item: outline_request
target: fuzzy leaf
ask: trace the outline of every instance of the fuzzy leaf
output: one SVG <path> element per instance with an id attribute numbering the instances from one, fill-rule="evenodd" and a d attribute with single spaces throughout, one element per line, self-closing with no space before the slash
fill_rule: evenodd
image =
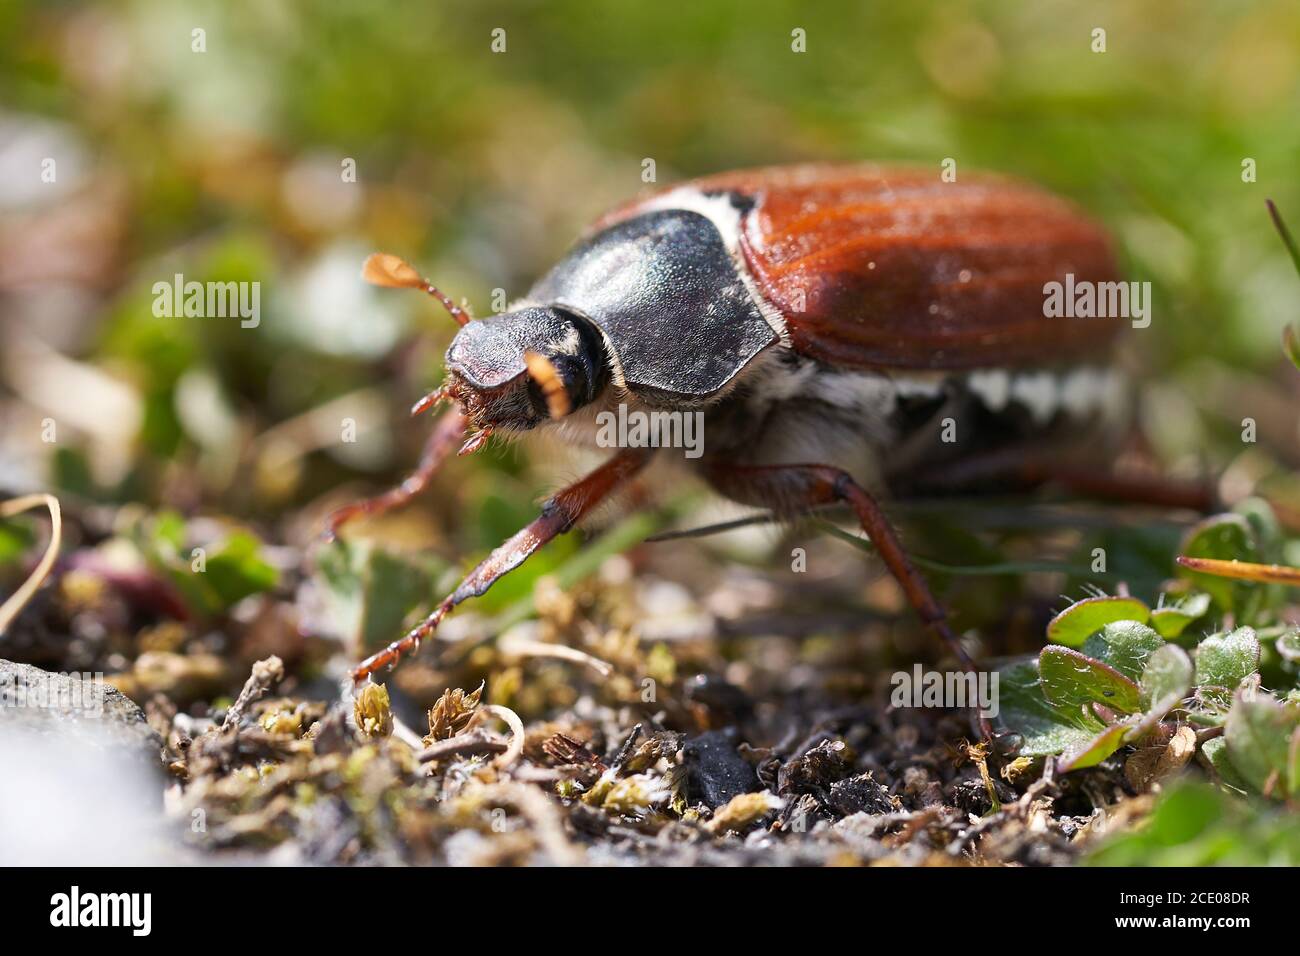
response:
<path id="1" fill-rule="evenodd" d="M 1198 687 L 1222 687 L 1231 690 L 1236 688 L 1244 678 L 1255 672 L 1259 667 L 1261 648 L 1254 630 L 1248 627 L 1241 627 L 1226 635 L 1215 635 L 1206 638 L 1195 648 L 1195 682 Z"/>
<path id="2" fill-rule="evenodd" d="M 1059 754 L 1069 748 L 1083 748 L 1104 727 L 1099 720 L 1082 712 L 1067 713 L 1049 702 L 1044 695 L 1039 676 L 1039 661 L 1036 656 L 1008 662 L 999 667 L 999 712 L 996 722 L 1000 730 L 1017 734 L 1023 739 L 1017 755 L 1030 758 Z"/>
<path id="3" fill-rule="evenodd" d="M 1225 737 L 1219 736 L 1205 741 L 1201 746 L 1200 752 L 1224 784 L 1244 792 L 1251 789 L 1249 784 L 1239 773 L 1233 765 L 1228 754 L 1227 741 Z"/>
<path id="4" fill-rule="evenodd" d="M 1045 697 L 1054 706 L 1067 712 L 1089 708 L 1092 703 L 1099 703 L 1112 710 L 1128 714 L 1136 713 L 1141 708 L 1141 696 L 1137 684 L 1114 668 L 1073 649 L 1056 645 L 1048 645 L 1040 654 L 1039 671 Z"/>
<path id="5" fill-rule="evenodd" d="M 1145 624 L 1151 611 L 1144 602 L 1131 597 L 1103 596 L 1079 601 L 1057 614 L 1047 626 L 1047 638 L 1052 642 L 1070 647 L 1081 647 L 1089 637 L 1101 630 L 1108 624 L 1120 621 L 1134 621 Z"/>
<path id="6" fill-rule="evenodd" d="M 1149 623 L 1165 639 L 1175 638 L 1181 635 L 1188 625 L 1204 616 L 1209 610 L 1211 599 L 1209 594 L 1202 592 L 1195 592 L 1185 597 L 1172 605 L 1162 606 L 1152 610 Z"/>
<path id="7" fill-rule="evenodd" d="M 1083 653 L 1106 664 L 1135 681 L 1140 678 L 1151 655 L 1166 643 L 1153 629 L 1134 621 L 1120 621 L 1108 625 L 1099 633 L 1088 639 L 1082 649 Z"/>
<path id="8" fill-rule="evenodd" d="M 1084 747 L 1077 751 L 1069 751 L 1060 758 L 1057 769 L 1064 773 L 1097 765 L 1115 752 L 1123 745 L 1136 743 L 1144 738 L 1158 725 L 1165 715 L 1179 703 L 1182 697 L 1169 694 L 1155 701 L 1145 713 L 1128 717 L 1109 726 L 1099 733 Z"/>
<path id="9" fill-rule="evenodd" d="M 1084 859 L 1089 865 L 1120 866 L 1300 865 L 1300 830 L 1292 814 L 1262 812 L 1216 787 L 1190 781 L 1175 782 L 1160 798 L 1145 825 L 1115 832 Z"/>
<path id="10" fill-rule="evenodd" d="M 1300 707 L 1284 704 L 1267 694 L 1242 690 L 1236 695 L 1226 723 L 1225 734 L 1228 758 L 1241 777 L 1257 792 L 1280 799 L 1300 794 Z"/>
<path id="11" fill-rule="evenodd" d="M 1142 705 L 1148 711 L 1169 698 L 1179 702 L 1189 694 L 1194 672 L 1191 659 L 1182 648 L 1172 644 L 1164 644 L 1148 658 L 1140 682 Z"/>
<path id="12" fill-rule="evenodd" d="M 1294 663 L 1300 662 L 1300 625 L 1286 632 L 1278 638 L 1275 645 L 1279 655 L 1285 660 Z"/>
<path id="13" fill-rule="evenodd" d="M 1116 752 L 1125 742 L 1131 729 L 1127 721 L 1108 726 L 1080 748 L 1069 750 L 1058 759 L 1057 767 L 1058 771 L 1064 773 L 1095 766 Z"/>

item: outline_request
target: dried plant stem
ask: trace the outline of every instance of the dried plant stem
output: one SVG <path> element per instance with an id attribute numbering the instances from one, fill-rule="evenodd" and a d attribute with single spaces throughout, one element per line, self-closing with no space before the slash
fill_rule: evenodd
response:
<path id="1" fill-rule="evenodd" d="M 615 669 L 611 664 L 586 652 L 563 645 L 527 640 L 512 640 L 502 643 L 501 649 L 504 653 L 521 657 L 537 657 L 554 658 L 584 665 L 591 669 L 602 678 L 607 678 L 613 674 Z"/>
<path id="2" fill-rule="evenodd" d="M 503 781 L 485 785 L 475 791 L 475 797 L 488 804 L 504 804 L 514 806 L 532 825 L 531 830 L 538 843 L 550 856 L 557 865 L 564 866 L 582 865 L 585 857 L 580 847 L 570 842 L 566 833 L 563 820 L 555 804 L 536 788 L 513 782 Z"/>
<path id="3" fill-rule="evenodd" d="M 253 664 L 250 675 L 237 699 L 228 710 L 221 728 L 222 733 L 237 727 L 246 709 L 284 678 L 284 665 L 278 656 L 273 655 Z"/>
<path id="4" fill-rule="evenodd" d="M 494 766 L 500 771 L 514 764 L 522 754 L 525 741 L 525 732 L 523 722 L 516 712 L 502 705 L 488 704 L 479 707 L 475 712 L 471 725 L 481 722 L 483 714 L 497 717 L 508 725 L 512 735 L 507 749 L 495 759 Z"/>
<path id="5" fill-rule="evenodd" d="M 38 493 L 13 499 L 0 503 L 0 518 L 8 518 L 28 510 L 43 506 L 49 510 L 51 521 L 51 536 L 44 555 L 24 584 L 0 606 L 0 636 L 5 633 L 9 625 L 47 578 L 56 561 L 61 546 L 61 509 L 57 498 L 50 494 Z"/>
<path id="6" fill-rule="evenodd" d="M 1300 586 L 1300 568 L 1274 564 L 1268 565 L 1246 562 L 1180 556 L 1176 559 L 1178 564 L 1191 570 L 1216 576 L 1266 583 L 1276 583 Z"/>
<path id="7" fill-rule="evenodd" d="M 400 741 L 417 753 L 423 752 L 425 746 L 421 736 L 394 715 L 393 720 L 393 738 Z"/>
<path id="8" fill-rule="evenodd" d="M 420 751 L 417 759 L 422 763 L 445 760 L 455 757 L 470 756 L 486 753 L 504 754 L 510 747 L 494 733 L 480 729 L 474 729 L 450 738 L 437 741 Z"/>

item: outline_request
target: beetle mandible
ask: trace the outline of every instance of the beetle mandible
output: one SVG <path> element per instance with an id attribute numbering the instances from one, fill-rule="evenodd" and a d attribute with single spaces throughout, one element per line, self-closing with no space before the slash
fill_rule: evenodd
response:
<path id="1" fill-rule="evenodd" d="M 708 449 L 694 465 L 723 496 L 791 516 L 828 503 L 849 506 L 918 615 L 969 669 L 974 666 L 876 500 L 876 492 L 926 486 L 928 479 L 997 473 L 979 465 L 1065 432 L 1072 443 L 1080 425 L 1113 420 L 1116 386 L 1106 356 L 1120 322 L 1045 316 L 1044 286 L 1072 275 L 1074 283 L 1114 281 L 1117 272 L 1107 234 L 1070 204 L 1039 189 L 1001 177 L 969 176 L 954 184 L 918 168 L 811 165 L 740 171 L 687 182 L 610 212 L 508 312 L 477 322 L 398 257 L 375 254 L 362 273 L 379 285 L 419 288 L 438 298 L 462 326 L 446 354 L 446 378 L 413 412 L 451 402 L 428 441 L 419 468 L 401 487 L 331 514 L 329 533 L 357 514 L 381 512 L 417 495 L 452 451 L 476 451 L 490 435 L 559 426 L 568 441 L 591 443 L 596 414 L 622 403 L 646 410 L 700 410 L 707 416 Z M 354 668 L 357 682 L 415 649 L 456 605 L 482 592 L 643 470 L 653 451 L 624 447 L 598 469 L 550 497 L 538 518 L 489 555 L 419 626 Z M 936 433 L 954 422 L 969 433 L 947 442 Z"/>

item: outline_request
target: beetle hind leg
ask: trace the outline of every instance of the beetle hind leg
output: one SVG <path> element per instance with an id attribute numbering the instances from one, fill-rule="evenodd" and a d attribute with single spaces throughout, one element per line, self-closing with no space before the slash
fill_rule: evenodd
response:
<path id="1" fill-rule="evenodd" d="M 947 623 L 947 615 L 910 559 L 880 505 L 848 472 L 834 466 L 803 464 L 766 466 L 750 466 L 714 463 L 707 474 L 712 485 L 732 500 L 773 507 L 784 513 L 806 511 L 821 505 L 843 503 L 850 506 L 888 569 L 900 585 L 908 601 L 922 621 L 949 647 L 965 670 L 975 672 L 975 663 Z M 993 736 L 988 719 L 980 715 L 980 731 L 987 739 Z"/>

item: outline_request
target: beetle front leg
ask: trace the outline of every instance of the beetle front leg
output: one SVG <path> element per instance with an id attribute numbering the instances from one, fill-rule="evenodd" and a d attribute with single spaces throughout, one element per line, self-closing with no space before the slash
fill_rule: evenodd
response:
<path id="1" fill-rule="evenodd" d="M 843 503 L 852 507 L 863 529 L 921 620 L 944 641 L 967 671 L 975 672 L 975 663 L 946 622 L 946 614 L 911 561 L 882 509 L 872 496 L 845 471 L 828 465 L 743 466 L 716 462 L 709 469 L 709 480 L 721 492 L 734 500 L 770 507 L 785 513 L 805 511 L 821 505 Z M 987 739 L 993 736 L 988 719 L 979 715 L 980 730 Z"/>
<path id="2" fill-rule="evenodd" d="M 358 501 L 335 510 L 328 516 L 324 533 L 325 540 L 332 540 L 342 525 L 361 515 L 371 516 L 381 514 L 408 502 L 425 489 L 442 464 L 458 446 L 461 437 L 466 429 L 466 418 L 457 408 L 446 412 L 436 423 L 424 447 L 418 468 L 397 487 L 375 497 Z"/>
<path id="3" fill-rule="evenodd" d="M 465 578 L 452 594 L 445 598 L 424 621 L 401 638 L 359 664 L 352 672 L 353 682 L 359 682 L 382 668 L 394 666 L 406 652 L 417 650 L 421 642 L 432 634 L 450 611 L 465 600 L 482 595 L 499 579 L 522 563 L 544 544 L 569 530 L 603 500 L 640 470 L 648 462 L 649 454 L 645 449 L 626 449 L 588 475 L 558 492 L 544 503 L 540 516 L 498 547 Z"/>

